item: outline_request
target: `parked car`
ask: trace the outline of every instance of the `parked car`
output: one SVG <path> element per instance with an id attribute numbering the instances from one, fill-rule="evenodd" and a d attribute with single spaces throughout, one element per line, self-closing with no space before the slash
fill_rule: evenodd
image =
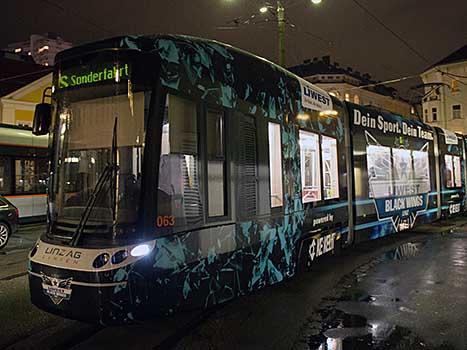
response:
<path id="1" fill-rule="evenodd" d="M 17 231 L 18 227 L 18 220 L 19 214 L 18 209 L 5 198 L 0 195 L 0 249 L 5 247 L 11 235 Z"/>

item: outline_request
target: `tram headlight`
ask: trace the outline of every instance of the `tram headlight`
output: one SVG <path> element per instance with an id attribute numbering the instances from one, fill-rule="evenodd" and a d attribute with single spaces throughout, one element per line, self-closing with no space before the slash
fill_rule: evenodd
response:
<path id="1" fill-rule="evenodd" d="M 111 260 L 112 264 L 114 264 L 114 265 L 122 263 L 128 257 L 128 253 L 126 249 L 124 250 L 120 250 L 113 254 Z"/>
<path id="2" fill-rule="evenodd" d="M 107 264 L 107 263 L 110 259 L 110 258 L 109 254 L 105 253 L 102 253 L 96 257 L 93 263 L 93 267 L 96 268 L 100 268 Z"/>
<path id="3" fill-rule="evenodd" d="M 148 244 L 140 244 L 142 245 L 138 245 L 133 248 L 132 249 L 130 253 L 133 257 L 139 257 L 147 255 L 150 251 L 150 248 Z"/>

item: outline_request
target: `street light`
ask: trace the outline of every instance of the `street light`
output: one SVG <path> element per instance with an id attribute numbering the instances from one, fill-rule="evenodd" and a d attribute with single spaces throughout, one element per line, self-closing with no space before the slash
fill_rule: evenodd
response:
<path id="1" fill-rule="evenodd" d="M 285 67 L 285 29 L 286 25 L 285 10 L 281 0 L 278 0 L 275 10 L 276 10 L 278 25 L 278 47 L 279 55 L 278 59 L 281 66 Z M 260 8 L 259 11 L 263 14 L 267 12 L 269 8 L 275 9 L 271 5 L 267 5 Z M 321 3 L 322 0 L 311 0 L 312 3 L 316 5 Z"/>

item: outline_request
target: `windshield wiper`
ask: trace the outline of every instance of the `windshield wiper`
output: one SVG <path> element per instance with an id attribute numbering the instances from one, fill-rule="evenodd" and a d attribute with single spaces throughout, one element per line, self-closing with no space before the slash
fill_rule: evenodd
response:
<path id="1" fill-rule="evenodd" d="M 79 222 L 77 228 L 70 241 L 70 245 L 75 246 L 77 245 L 80 239 L 93 208 L 102 189 L 109 179 L 114 178 L 118 170 L 117 160 L 116 153 L 117 144 L 116 140 L 117 126 L 117 118 L 115 118 L 112 141 L 111 158 L 111 162 L 106 165 L 103 171 L 99 177 L 97 182 L 87 202 L 84 210 Z M 114 203 L 115 199 L 112 197 L 113 220 L 115 224 L 115 212 Z"/>

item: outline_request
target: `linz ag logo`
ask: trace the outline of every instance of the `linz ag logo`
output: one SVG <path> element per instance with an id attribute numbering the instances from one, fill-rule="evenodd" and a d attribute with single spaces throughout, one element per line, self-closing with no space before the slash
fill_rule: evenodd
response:
<path id="1" fill-rule="evenodd" d="M 77 260 L 81 258 L 82 252 L 76 250 L 60 248 L 56 247 L 47 247 L 44 253 L 45 255 L 61 257 L 68 258 L 76 259 Z"/>

